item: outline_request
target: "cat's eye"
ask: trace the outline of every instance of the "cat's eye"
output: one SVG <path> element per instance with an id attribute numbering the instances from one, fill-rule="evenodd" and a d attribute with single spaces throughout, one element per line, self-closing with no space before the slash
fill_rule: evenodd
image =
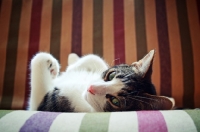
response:
<path id="1" fill-rule="evenodd" d="M 115 77 L 116 73 L 117 72 L 111 72 L 108 76 L 107 80 L 110 81 Z"/>
<path id="2" fill-rule="evenodd" d="M 114 97 L 112 97 L 111 100 L 112 104 L 119 107 L 120 105 L 120 103 L 118 99 Z"/>

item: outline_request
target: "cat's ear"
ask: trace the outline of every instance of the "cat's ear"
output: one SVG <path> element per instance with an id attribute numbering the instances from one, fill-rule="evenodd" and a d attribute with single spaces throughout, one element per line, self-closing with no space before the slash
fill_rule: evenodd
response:
<path id="1" fill-rule="evenodd" d="M 68 60 L 68 65 L 74 64 L 76 62 L 81 58 L 77 55 L 78 54 L 72 53 L 70 55 L 69 53 Z"/>
<path id="2" fill-rule="evenodd" d="M 145 103 L 147 100 L 145 102 L 145 99 L 146 97 L 146 99 L 150 99 L 148 100 L 148 104 L 143 104 L 147 106 L 144 106 L 145 109 L 154 110 L 170 110 L 174 108 L 175 104 L 175 103 L 174 99 L 169 97 L 163 96 L 152 95 L 145 93 L 144 92 L 142 96 L 145 98 L 144 98 L 143 98 Z"/>
<path id="3" fill-rule="evenodd" d="M 143 77 L 147 77 L 150 78 L 152 73 L 152 64 L 155 52 L 154 50 L 151 50 L 147 55 L 137 62 L 132 63 L 131 66 L 132 64 L 132 69 L 141 76 Z"/>

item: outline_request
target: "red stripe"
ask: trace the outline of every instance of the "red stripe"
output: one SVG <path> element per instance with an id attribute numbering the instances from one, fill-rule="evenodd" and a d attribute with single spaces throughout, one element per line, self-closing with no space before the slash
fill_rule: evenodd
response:
<path id="1" fill-rule="evenodd" d="M 27 66 L 29 66 L 31 58 L 38 52 L 39 48 L 40 31 L 41 21 L 42 5 L 43 1 L 41 0 L 34 0 L 32 4 L 31 22 L 30 27 L 30 37 L 28 53 L 28 62 Z M 29 67 L 27 67 L 26 84 L 25 94 L 24 109 L 26 109 L 28 103 L 28 99 L 30 92 L 30 82 L 29 84 L 30 72 Z"/>
<path id="2" fill-rule="evenodd" d="M 82 45 L 81 47 L 82 42 L 81 44 L 82 38 L 81 39 L 82 33 L 82 0 L 73 0 L 73 13 L 72 28 L 72 52 L 78 54 L 80 57 L 82 53 L 81 54 Z"/>
<path id="3" fill-rule="evenodd" d="M 182 52 L 183 72 L 183 82 L 184 88 L 183 86 L 184 91 L 183 96 L 183 106 L 186 108 L 194 108 L 194 91 L 195 93 L 194 84 L 194 62 L 192 44 L 191 35 L 190 31 L 191 29 L 189 25 L 188 18 L 189 20 L 188 16 L 187 5 L 186 0 L 176 0 L 177 11 L 178 15 L 178 19 L 180 35 L 181 45 Z"/>
<path id="4" fill-rule="evenodd" d="M 115 64 L 124 63 L 125 63 L 125 39 L 124 22 L 124 1 L 122 0 L 114 0 L 114 38 L 115 54 L 115 60 L 116 58 Z"/>
<path id="5" fill-rule="evenodd" d="M 160 111 L 139 111 L 138 113 L 137 111 L 138 120 L 139 132 L 165 132 L 169 131 L 167 129 L 166 123 L 162 114 Z"/>
<path id="6" fill-rule="evenodd" d="M 165 0 L 156 0 L 156 13 L 157 29 L 158 35 L 159 49 L 160 59 L 161 77 L 161 95 L 170 96 L 171 96 L 171 76 L 172 78 L 171 71 L 171 62 L 170 53 L 169 42 L 169 38 L 168 33 L 169 35 L 167 22 L 166 7 Z"/>

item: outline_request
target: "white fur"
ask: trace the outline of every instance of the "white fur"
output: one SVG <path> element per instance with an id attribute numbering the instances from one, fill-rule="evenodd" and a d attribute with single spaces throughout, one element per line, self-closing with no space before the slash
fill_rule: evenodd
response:
<path id="1" fill-rule="evenodd" d="M 45 94 L 54 88 L 54 84 L 52 80 L 57 77 L 60 68 L 58 63 L 56 59 L 51 56 L 50 54 L 44 53 L 40 53 L 33 57 L 33 58 L 31 62 L 31 92 L 29 108 L 31 110 L 36 110 L 39 105 Z M 52 66 L 50 69 L 50 64 L 52 64 Z M 50 72 L 51 70 L 55 70 L 51 72 Z"/>
<path id="2" fill-rule="evenodd" d="M 60 95 L 67 97 L 71 103 L 72 106 L 76 112 L 86 112 L 103 111 L 103 107 L 106 102 L 105 94 L 110 93 L 117 92 L 120 88 L 124 87 L 122 83 L 116 79 L 111 80 L 113 81 L 107 82 L 103 81 L 101 76 L 102 72 L 109 68 L 103 59 L 95 55 L 88 55 L 83 57 L 79 59 L 79 57 L 75 55 L 71 55 L 71 60 L 69 61 L 69 65 L 64 73 L 57 77 L 59 70 L 59 65 L 56 59 L 51 55 L 47 53 L 39 53 L 31 60 L 31 87 L 30 106 L 30 110 L 37 110 L 37 108 L 41 102 L 46 93 L 53 90 L 54 86 L 60 89 Z M 95 91 L 95 95 L 91 94 L 88 90 L 91 86 Z M 49 67 L 52 62 L 52 66 L 50 69 Z M 51 70 L 54 69 L 54 71 Z"/>

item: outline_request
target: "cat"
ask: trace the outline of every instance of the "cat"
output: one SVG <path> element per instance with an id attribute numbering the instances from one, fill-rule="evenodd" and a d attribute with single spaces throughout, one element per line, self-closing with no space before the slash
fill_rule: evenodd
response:
<path id="1" fill-rule="evenodd" d="M 151 81 L 153 58 L 156 51 L 152 50 L 140 60 L 131 64 L 131 65 L 126 64 L 122 64 L 109 67 L 107 63 L 103 59 L 96 55 L 91 54 L 84 56 L 80 58 L 75 54 L 70 54 L 68 58 L 68 66 L 65 72 L 63 72 L 59 75 L 60 66 L 58 62 L 51 54 L 42 52 L 37 54 L 32 58 L 30 66 L 31 72 L 31 91 L 29 105 L 29 110 L 47 111 L 58 112 L 103 112 L 126 111 L 149 110 L 168 110 L 173 108 L 175 103 L 173 99 L 163 96 L 157 96 L 155 88 Z"/>

